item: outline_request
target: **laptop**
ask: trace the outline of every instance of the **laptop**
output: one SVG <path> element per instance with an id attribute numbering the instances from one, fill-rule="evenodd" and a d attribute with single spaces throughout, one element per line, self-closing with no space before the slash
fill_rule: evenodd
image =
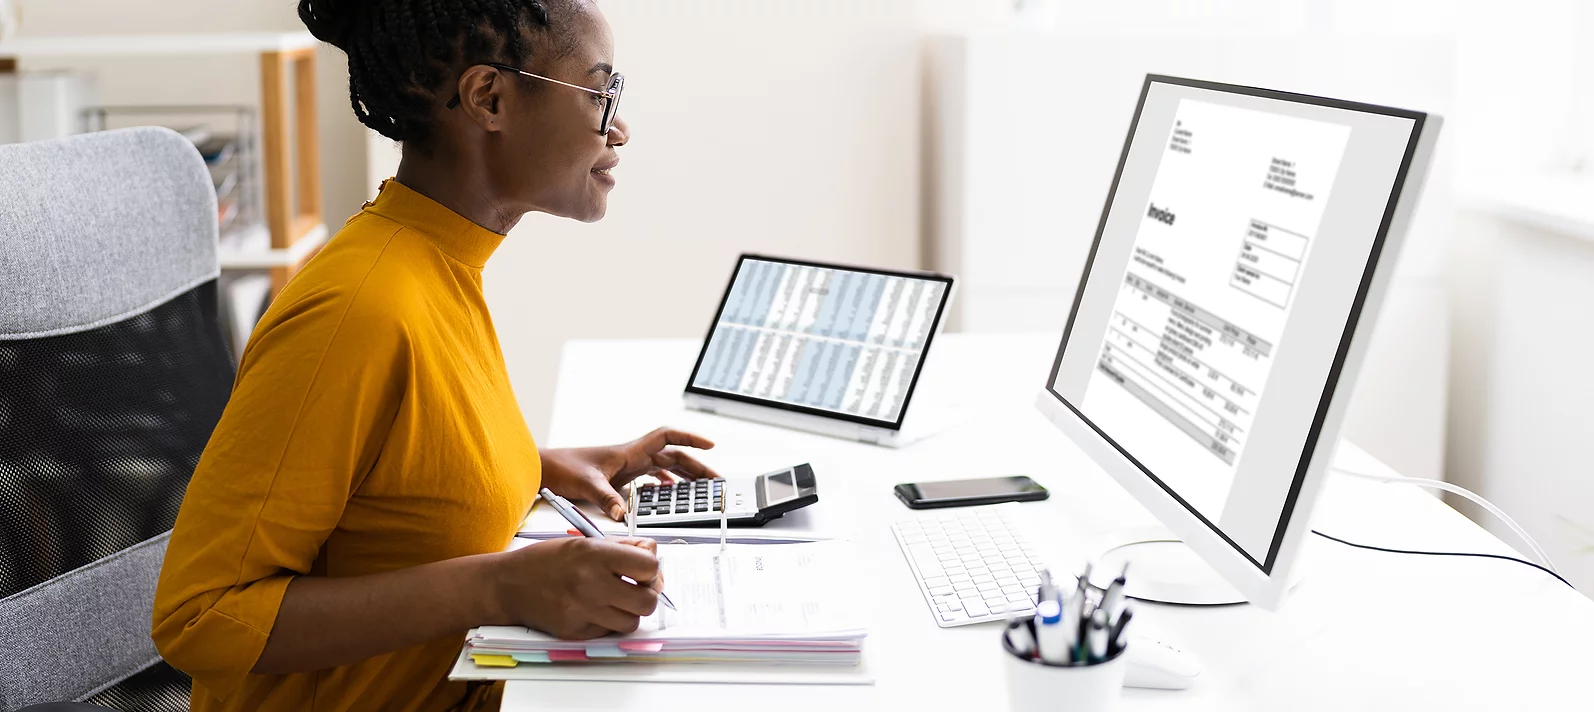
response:
<path id="1" fill-rule="evenodd" d="M 683 394 L 686 408 L 885 446 L 900 447 L 934 433 L 934 415 L 909 420 L 909 406 L 955 287 L 954 278 L 941 274 L 874 269 L 745 254 L 740 257 Z"/>

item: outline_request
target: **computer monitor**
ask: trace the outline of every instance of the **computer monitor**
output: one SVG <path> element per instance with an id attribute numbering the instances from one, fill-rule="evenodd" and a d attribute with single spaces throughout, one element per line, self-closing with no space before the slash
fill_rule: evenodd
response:
<path id="1" fill-rule="evenodd" d="M 1149 510 L 1231 590 L 1225 593 L 1170 586 L 1160 592 L 1141 589 L 1142 598 L 1209 604 L 1235 594 L 1271 610 L 1284 599 L 1316 498 L 1333 456 L 1342 417 L 1405 231 L 1415 208 L 1441 121 L 1432 114 L 1276 91 L 1153 75 L 1146 78 L 1050 376 L 1038 399 L 1038 409 Z M 1163 581 L 1136 558 L 1137 581 Z"/>

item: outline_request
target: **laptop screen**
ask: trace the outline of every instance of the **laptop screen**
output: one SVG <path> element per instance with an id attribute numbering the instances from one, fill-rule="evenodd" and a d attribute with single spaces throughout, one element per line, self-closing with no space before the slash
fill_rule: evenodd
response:
<path id="1" fill-rule="evenodd" d="M 738 264 L 687 387 L 689 393 L 711 395 L 895 429 L 900 427 L 926 355 L 950 295 L 953 279 L 942 275 L 875 270 L 744 255 Z"/>

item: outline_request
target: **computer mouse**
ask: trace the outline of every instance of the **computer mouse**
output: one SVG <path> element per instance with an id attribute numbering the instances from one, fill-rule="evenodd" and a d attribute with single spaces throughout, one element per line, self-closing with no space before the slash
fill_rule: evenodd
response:
<path id="1" fill-rule="evenodd" d="M 1125 652 L 1127 667 L 1123 686 L 1156 689 L 1187 689 L 1202 672 L 1202 666 L 1195 656 L 1154 638 L 1132 634 Z"/>

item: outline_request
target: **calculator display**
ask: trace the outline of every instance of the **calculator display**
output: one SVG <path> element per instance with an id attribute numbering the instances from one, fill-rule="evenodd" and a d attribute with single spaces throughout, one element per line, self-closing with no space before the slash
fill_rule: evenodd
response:
<path id="1" fill-rule="evenodd" d="M 801 470 L 791 469 L 762 476 L 763 488 L 763 497 L 766 504 L 773 504 L 786 501 L 814 493 L 816 489 L 811 469 L 804 468 Z"/>

